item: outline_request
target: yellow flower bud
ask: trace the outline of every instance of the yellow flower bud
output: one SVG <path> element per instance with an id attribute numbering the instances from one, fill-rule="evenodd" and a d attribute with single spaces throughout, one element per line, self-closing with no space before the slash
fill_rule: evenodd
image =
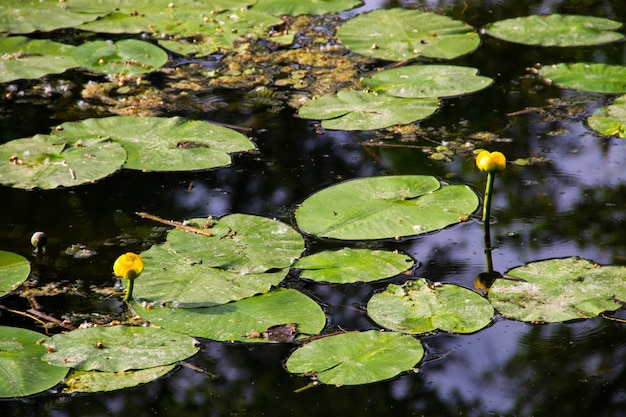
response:
<path id="1" fill-rule="evenodd" d="M 482 171 L 489 173 L 499 172 L 503 171 L 506 167 L 506 157 L 502 153 L 497 151 L 493 152 L 485 151 L 481 151 L 476 158 L 476 164 L 478 168 Z"/>
<path id="2" fill-rule="evenodd" d="M 118 257 L 114 263 L 113 270 L 116 276 L 125 279 L 129 280 L 133 280 L 141 274 L 144 268 L 144 265 L 141 257 L 134 253 L 128 252 Z"/>

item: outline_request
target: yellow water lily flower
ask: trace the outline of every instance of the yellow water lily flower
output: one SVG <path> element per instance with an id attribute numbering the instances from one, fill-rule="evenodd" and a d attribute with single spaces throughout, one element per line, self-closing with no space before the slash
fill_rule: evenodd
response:
<path id="1" fill-rule="evenodd" d="M 478 168 L 482 171 L 489 173 L 499 172 L 503 171 L 506 167 L 506 158 L 503 153 L 497 151 L 491 152 L 485 150 L 480 152 L 476 158 L 476 164 Z"/>
<path id="2" fill-rule="evenodd" d="M 117 258 L 114 264 L 113 269 L 116 276 L 124 279 L 131 280 L 131 281 L 138 277 L 142 272 L 144 268 L 144 263 L 140 256 L 136 254 L 131 252 L 127 252 Z"/>

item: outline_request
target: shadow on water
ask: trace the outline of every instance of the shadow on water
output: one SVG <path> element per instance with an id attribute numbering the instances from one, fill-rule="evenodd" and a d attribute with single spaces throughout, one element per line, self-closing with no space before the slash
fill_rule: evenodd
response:
<path id="1" fill-rule="evenodd" d="M 502 272 L 531 261 L 556 257 L 581 256 L 602 264 L 626 262 L 626 194 L 622 164 L 626 157 L 626 144 L 620 139 L 600 137 L 585 125 L 586 117 L 613 97 L 564 91 L 544 84 L 527 70 L 538 63 L 547 64 L 564 60 L 622 63 L 625 44 L 563 50 L 522 47 L 486 37 L 477 51 L 453 63 L 475 66 L 496 81 L 491 88 L 470 96 L 445 100 L 441 112 L 420 123 L 421 135 L 399 147 L 371 146 L 369 133 L 319 131 L 314 122 L 294 118 L 291 109 L 269 114 L 263 109 L 236 115 L 215 105 L 215 111 L 193 114 L 196 118 L 243 125 L 256 117 L 274 122 L 251 131 L 258 151 L 235 155 L 232 166 L 204 172 L 165 174 L 124 171 L 94 184 L 67 191 L 26 192 L 0 186 L 0 199 L 3 203 L 0 245 L 30 258 L 33 251 L 26 237 L 36 230 L 46 230 L 51 239 L 46 263 L 36 268 L 48 268 L 48 279 L 76 285 L 76 293 L 42 302 L 50 311 L 117 313 L 121 308 L 117 301 L 96 302 L 76 294 L 114 283 L 109 267 L 121 248 L 139 252 L 164 239 L 165 229 L 133 214 L 142 210 L 171 220 L 242 212 L 277 218 L 293 224 L 292 211 L 306 196 L 340 180 L 386 174 L 431 174 L 484 189 L 484 177 L 477 172 L 470 154 L 458 154 L 446 162 L 432 160 L 420 147 L 485 131 L 513 140 L 477 146 L 499 147 L 511 160 L 530 157 L 545 158 L 545 162 L 522 167 L 512 165 L 497 178 L 492 214 L 496 220 L 492 226 L 494 269 Z M 547 325 L 528 325 L 497 316 L 491 326 L 472 335 L 436 334 L 425 336 L 426 358 L 417 371 L 387 382 L 351 387 L 319 386 L 296 394 L 310 379 L 288 374 L 282 364 L 293 347 L 288 345 L 253 346 L 205 341 L 201 353 L 189 361 L 217 377 L 184 367 L 150 384 L 117 392 L 70 396 L 52 392 L 20 400 L 0 402 L 1 416 L 263 416 L 381 416 L 385 415 L 472 416 L 498 415 L 539 416 L 626 416 L 626 326 L 603 318 Z M 474 288 L 474 278 L 485 270 L 481 223 L 475 219 L 430 235 L 387 244 L 413 256 L 419 263 L 411 275 L 392 279 L 395 283 L 415 276 Z M 373 1 L 341 16 L 382 7 L 422 7 L 444 13 L 479 27 L 491 21 L 534 13 L 587 13 L 626 21 L 626 9 L 617 1 Z M 92 117 L 77 110 L 72 90 L 66 94 L 14 102 L 2 101 L 2 140 L 34 135 L 62 121 Z M 327 311 L 330 329 L 375 329 L 363 308 L 373 293 L 383 289 L 391 280 L 350 286 L 324 285 L 293 279 L 286 282 L 315 297 Z M 80 243 L 96 253 L 84 260 L 73 256 L 66 249 Z M 3 314 L 2 324 L 32 327 L 31 321 Z M 308 250 L 332 247 L 335 243 L 311 240 Z M 10 299 L 6 304 L 20 306 L 23 300 Z M 224 97 L 202 97 L 206 104 Z M 74 110 L 68 115 L 63 114 L 64 105 Z"/>

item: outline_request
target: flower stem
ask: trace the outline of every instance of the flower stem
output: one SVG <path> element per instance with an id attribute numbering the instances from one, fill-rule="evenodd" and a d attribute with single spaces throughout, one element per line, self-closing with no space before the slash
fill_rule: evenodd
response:
<path id="1" fill-rule="evenodd" d="M 488 272 L 492 274 L 493 270 L 492 250 L 490 238 L 490 214 L 491 198 L 495 176 L 495 172 L 490 172 L 488 175 L 483 205 L 483 220 L 484 242 L 484 247 Z"/>
<path id="2" fill-rule="evenodd" d="M 132 300 L 132 293 L 134 284 L 134 280 L 133 279 L 129 279 L 128 282 L 128 284 L 125 295 L 124 300 L 127 301 L 127 302 Z"/>

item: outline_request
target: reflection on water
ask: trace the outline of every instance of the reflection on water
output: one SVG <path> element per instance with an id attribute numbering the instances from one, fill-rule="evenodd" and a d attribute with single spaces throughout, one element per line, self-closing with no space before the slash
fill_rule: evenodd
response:
<path id="1" fill-rule="evenodd" d="M 1 416 L 259 416 L 264 415 L 345 416 L 422 415 L 617 416 L 626 414 L 626 328 L 624 323 L 599 318 L 569 323 L 530 326 L 497 316 L 491 326 L 472 335 L 435 334 L 424 337 L 427 355 L 418 372 L 404 375 L 393 381 L 358 387 L 318 387 L 294 394 L 310 380 L 287 374 L 281 365 L 292 347 L 232 345 L 206 341 L 204 349 L 190 361 L 218 378 L 183 367 L 163 380 L 120 392 L 76 396 L 44 395 L 24 400 L 0 402 Z M 270 114 L 262 108 L 247 109 L 244 115 L 224 109 L 224 95 L 199 95 L 207 110 L 196 118 L 253 126 L 274 120 L 270 127 L 251 132 L 259 151 L 235 156 L 232 167 L 185 174 L 150 174 L 125 171 L 97 183 L 67 191 L 27 192 L 0 187 L 0 199 L 3 203 L 0 233 L 0 247 L 31 256 L 28 238 L 34 230 L 46 230 L 53 279 L 71 281 L 81 278 L 88 285 L 111 286 L 110 264 L 122 248 L 139 251 L 163 239 L 163 230 L 133 214 L 141 210 L 166 218 L 177 219 L 234 213 L 256 214 L 291 222 L 292 210 L 309 194 L 344 179 L 387 174 L 434 174 L 484 190 L 484 178 L 469 155 L 458 155 L 450 162 L 435 162 L 417 147 L 363 147 L 370 133 L 324 132 L 319 136 L 313 122 L 293 118 L 290 110 Z M 517 46 L 487 38 L 477 51 L 453 63 L 479 67 L 482 74 L 495 78 L 494 86 L 471 96 L 444 100 L 443 110 L 420 124 L 427 145 L 488 130 L 512 142 L 476 144 L 505 152 L 508 159 L 542 157 L 547 162 L 524 166 L 511 165 L 496 180 L 492 214 L 497 221 L 491 226 L 494 270 L 502 272 L 531 261 L 555 257 L 581 256 L 602 264 L 626 262 L 626 194 L 622 164 L 626 159 L 626 140 L 600 137 L 586 126 L 585 119 L 594 110 L 611 102 L 611 96 L 567 91 L 541 83 L 526 69 L 542 63 L 586 60 L 622 64 L 626 43 L 589 48 L 547 49 Z M 427 236 L 379 244 L 411 254 L 419 263 L 412 276 L 474 288 L 474 278 L 486 270 L 481 222 L 472 220 Z M 618 1 L 533 1 L 431 0 L 427 1 L 371 1 L 341 17 L 381 7 L 404 6 L 437 10 L 478 26 L 494 20 L 533 13 L 562 12 L 599 15 L 626 21 L 626 8 Z M 327 310 L 330 329 L 374 329 L 363 308 L 373 292 L 384 289 L 390 281 L 350 286 L 326 285 L 304 282 L 290 276 L 286 283 L 315 297 Z M 67 115 L 52 101 L 39 97 L 35 103 L 4 103 L 3 140 L 37 133 L 78 113 Z M 45 304 L 53 312 L 58 308 L 89 311 L 95 307 L 77 296 Z M 72 244 L 83 244 L 99 254 L 85 261 L 62 258 L 60 254 Z M 32 326 L 30 321 L 0 315 L 1 324 Z M 307 250 L 314 251 L 339 245 L 311 240 Z M 95 304 L 99 312 L 117 311 L 119 304 Z M 402 276 L 391 281 L 399 283 L 412 277 Z M 23 300 L 9 301 L 19 306 Z"/>

